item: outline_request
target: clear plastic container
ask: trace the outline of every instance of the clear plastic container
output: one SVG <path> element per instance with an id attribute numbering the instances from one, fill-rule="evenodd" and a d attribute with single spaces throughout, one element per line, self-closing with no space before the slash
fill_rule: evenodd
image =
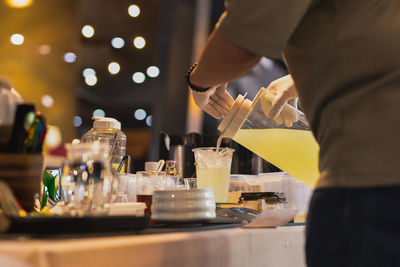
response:
<path id="1" fill-rule="evenodd" d="M 302 112 L 289 105 L 285 105 L 281 112 L 282 116 L 297 116 L 298 120 L 288 127 L 284 124 L 278 126 L 275 121 L 267 116 L 268 111 L 274 96 L 263 88 L 261 88 L 255 99 L 251 101 L 243 96 L 239 95 L 232 106 L 230 110 L 218 127 L 224 138 L 231 138 L 240 144 L 307 185 L 313 187 L 319 176 L 318 165 L 318 159 L 319 147 L 313 136 L 309 126 Z"/>
<path id="2" fill-rule="evenodd" d="M 109 118 L 106 117 L 102 118 L 94 118 L 93 128 L 86 133 L 83 137 L 81 142 L 85 143 L 98 142 L 107 144 L 109 149 L 107 154 L 111 156 L 110 157 L 111 163 L 115 170 L 117 169 L 122 160 L 126 153 L 126 136 L 121 130 L 121 123 L 113 118 Z"/>
<path id="3" fill-rule="evenodd" d="M 215 147 L 202 147 L 193 149 L 194 154 L 195 156 L 196 166 L 197 188 L 213 188 L 215 201 L 219 203 L 224 203 L 228 201 L 230 175 L 232 158 L 234 149 L 224 147 L 219 149 L 219 150 Z"/>

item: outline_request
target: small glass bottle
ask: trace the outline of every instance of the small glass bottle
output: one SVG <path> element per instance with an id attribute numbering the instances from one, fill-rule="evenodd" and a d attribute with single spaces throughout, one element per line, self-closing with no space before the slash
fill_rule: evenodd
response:
<path id="1" fill-rule="evenodd" d="M 167 160 L 166 163 L 165 171 L 167 175 L 175 176 L 179 176 L 176 168 L 176 161 L 172 160 Z"/>
<path id="2" fill-rule="evenodd" d="M 181 179 L 181 175 L 178 172 L 176 166 L 176 161 L 172 160 L 166 160 L 165 165 L 166 163 L 165 172 L 167 176 L 174 176 L 176 177 L 176 181 L 180 184 L 184 184 L 183 181 L 183 179 Z"/>

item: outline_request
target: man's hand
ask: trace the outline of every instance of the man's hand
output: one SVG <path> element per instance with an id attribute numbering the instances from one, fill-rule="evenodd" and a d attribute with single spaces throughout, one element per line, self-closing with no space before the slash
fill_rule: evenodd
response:
<path id="1" fill-rule="evenodd" d="M 274 81 L 268 86 L 267 91 L 270 104 L 267 104 L 267 98 L 264 102 L 263 109 L 264 107 L 264 112 L 268 117 L 273 118 L 278 125 L 284 123 L 287 127 L 291 127 L 293 122 L 297 122 L 298 118 L 296 111 L 297 109 L 298 95 L 291 75 L 287 75 Z M 286 104 L 290 105 L 295 109 L 289 108 L 291 107 L 284 108 Z"/>
<path id="2" fill-rule="evenodd" d="M 217 119 L 219 119 L 225 116 L 234 102 L 234 100 L 230 94 L 226 91 L 227 83 L 217 86 L 211 88 L 205 92 L 198 92 L 191 90 L 192 92 L 195 103 L 204 111 L 212 116 Z"/>

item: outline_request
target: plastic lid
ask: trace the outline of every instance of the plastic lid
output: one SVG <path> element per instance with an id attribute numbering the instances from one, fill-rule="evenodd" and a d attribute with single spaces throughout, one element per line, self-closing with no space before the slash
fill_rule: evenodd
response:
<path id="1" fill-rule="evenodd" d="M 93 123 L 93 128 L 109 128 L 121 130 L 121 123 L 117 120 L 113 118 L 105 117 L 93 117 L 94 122 Z"/>
<path id="2" fill-rule="evenodd" d="M 244 95 L 239 95 L 236 99 L 231 108 L 218 127 L 218 130 L 222 132 L 224 137 L 233 138 L 236 133 L 240 128 L 249 114 L 251 110 L 252 103 L 249 99 L 245 99 Z"/>

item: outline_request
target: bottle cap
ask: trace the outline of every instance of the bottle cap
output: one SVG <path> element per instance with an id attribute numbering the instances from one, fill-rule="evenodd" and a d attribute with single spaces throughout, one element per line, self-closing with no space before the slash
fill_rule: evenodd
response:
<path id="1" fill-rule="evenodd" d="M 93 117 L 92 119 L 94 120 L 93 124 L 93 128 L 109 128 L 121 130 L 121 123 L 117 120 L 113 118 L 105 117 Z"/>

